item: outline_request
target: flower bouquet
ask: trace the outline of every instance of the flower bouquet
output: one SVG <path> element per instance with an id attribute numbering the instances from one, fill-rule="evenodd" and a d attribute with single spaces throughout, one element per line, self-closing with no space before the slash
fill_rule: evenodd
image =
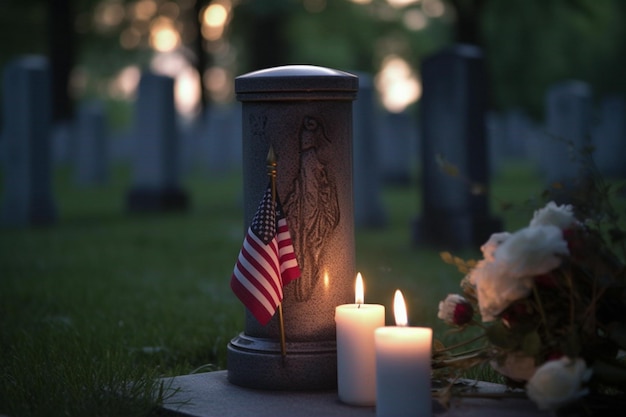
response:
<path id="1" fill-rule="evenodd" d="M 592 393 L 601 393 L 623 399 L 626 389 L 626 269 L 607 241 L 605 230 L 594 220 L 577 218 L 572 205 L 559 205 L 552 202 L 535 212 L 529 226 L 512 233 L 495 233 L 481 248 L 483 259 L 476 261 L 465 261 L 448 253 L 442 253 L 443 260 L 456 266 L 464 275 L 461 284 L 462 294 L 449 294 L 439 305 L 438 317 L 459 332 L 470 330 L 471 337 L 453 346 L 445 346 L 437 340 L 433 352 L 433 369 L 447 379 L 462 376 L 465 370 L 486 363 L 504 377 L 505 382 L 512 387 L 525 389 L 526 395 L 542 409 L 560 409 Z"/>

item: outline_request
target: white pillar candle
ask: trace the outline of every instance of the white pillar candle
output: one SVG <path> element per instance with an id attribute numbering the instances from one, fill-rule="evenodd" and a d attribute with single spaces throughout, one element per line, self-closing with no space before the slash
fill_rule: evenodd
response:
<path id="1" fill-rule="evenodd" d="M 394 302 L 394 311 L 397 326 L 382 327 L 375 330 L 376 366 L 376 384 L 377 390 L 376 417 L 430 417 L 432 413 L 431 380 L 431 360 L 432 328 L 408 327 L 406 309 L 401 293 L 397 290 Z"/>
<path id="2" fill-rule="evenodd" d="M 336 307 L 335 314 L 337 341 L 337 362 L 338 392 L 339 398 L 342 402 L 353 405 L 370 406 L 374 405 L 376 401 L 376 387 L 374 333 L 375 329 L 384 325 L 385 308 L 381 305 L 373 304 L 364 304 L 364 292 L 360 272 L 357 277 L 355 293 L 355 304 L 345 304 Z"/>

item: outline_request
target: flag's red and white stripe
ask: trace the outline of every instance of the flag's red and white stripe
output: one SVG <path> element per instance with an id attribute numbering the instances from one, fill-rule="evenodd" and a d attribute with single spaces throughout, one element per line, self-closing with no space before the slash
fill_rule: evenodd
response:
<path id="1" fill-rule="evenodd" d="M 254 223 L 249 227 L 241 250 L 238 257 L 230 283 L 232 290 L 259 322 L 264 325 L 270 321 L 283 298 L 283 286 L 296 279 L 300 276 L 300 272 L 286 220 L 280 210 L 275 210 L 276 204 L 268 203 L 267 192 L 257 212 Z M 272 229 L 263 234 L 262 226 L 268 226 Z"/>

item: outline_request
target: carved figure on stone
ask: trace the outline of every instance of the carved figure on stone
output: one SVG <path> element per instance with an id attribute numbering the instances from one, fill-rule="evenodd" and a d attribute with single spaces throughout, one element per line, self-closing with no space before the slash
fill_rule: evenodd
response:
<path id="1" fill-rule="evenodd" d="M 304 301 L 310 298 L 316 285 L 323 274 L 322 268 L 325 251 L 325 244 L 334 232 L 339 223 L 340 215 L 336 184 L 327 167 L 328 162 L 324 156 L 326 146 L 331 143 L 321 122 L 314 117 L 306 116 L 303 120 L 299 132 L 299 172 L 294 181 L 293 187 L 286 199 L 285 210 L 289 217 L 298 219 L 297 223 L 292 221 L 295 249 L 302 274 L 300 278 L 294 282 L 297 301 Z"/>

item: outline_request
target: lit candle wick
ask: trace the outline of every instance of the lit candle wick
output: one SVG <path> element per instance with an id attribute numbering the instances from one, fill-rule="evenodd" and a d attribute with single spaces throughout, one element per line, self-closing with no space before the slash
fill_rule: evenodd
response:
<path id="1" fill-rule="evenodd" d="M 401 327 L 408 327 L 408 320 L 405 302 L 401 292 L 397 289 L 394 296 L 394 314 L 395 318 L 396 326 Z"/>
<path id="2" fill-rule="evenodd" d="M 355 304 L 357 304 L 360 309 L 360 305 L 364 303 L 364 287 L 362 277 L 360 273 L 358 273 L 357 276 L 355 284 Z"/>

